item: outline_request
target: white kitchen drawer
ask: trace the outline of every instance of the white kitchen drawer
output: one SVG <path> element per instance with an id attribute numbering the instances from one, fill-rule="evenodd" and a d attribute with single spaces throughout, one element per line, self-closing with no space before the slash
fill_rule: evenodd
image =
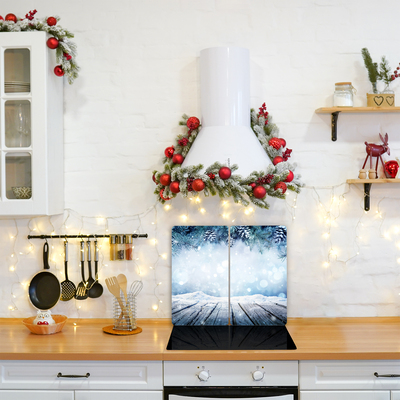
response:
<path id="1" fill-rule="evenodd" d="M 298 386 L 298 361 L 228 361 L 164 361 L 164 385 L 167 386 L 269 386 Z M 208 371 L 211 377 L 205 382 L 200 381 L 197 375 L 202 369 Z M 260 381 L 254 381 L 251 373 L 257 370 L 264 372 L 264 378 Z"/>
<path id="2" fill-rule="evenodd" d="M 307 391 L 300 391 L 300 400 L 390 400 L 390 391 L 313 391 L 311 392 Z"/>
<path id="3" fill-rule="evenodd" d="M 387 378 L 374 376 L 375 372 L 381 375 L 391 374 L 396 375 L 400 375 L 400 361 L 372 361 L 300 361 L 299 368 L 299 382 L 301 390 L 314 389 L 318 390 L 325 389 L 370 389 L 379 390 L 384 389 L 388 390 L 393 389 L 400 389 L 400 377 L 393 377 Z"/>
<path id="4" fill-rule="evenodd" d="M 125 400 L 162 400 L 163 396 L 163 391 L 75 391 L 75 400 Z"/>
<path id="5" fill-rule="evenodd" d="M 24 390 L 0 390 L 0 399 L 3 400 L 74 400 L 74 391 L 49 391 L 37 390 L 33 391 L 29 390 L 30 391 Z"/>
<path id="6" fill-rule="evenodd" d="M 0 361 L 1 372 L 0 381 L 0 389 L 68 389 L 73 390 L 77 389 L 84 390 L 94 389 L 143 390 L 162 390 L 162 361 L 133 362 L 127 361 L 53 361 Z M 70 378 L 56 377 L 59 373 L 66 375 L 81 375 L 90 374 L 89 378 Z"/>

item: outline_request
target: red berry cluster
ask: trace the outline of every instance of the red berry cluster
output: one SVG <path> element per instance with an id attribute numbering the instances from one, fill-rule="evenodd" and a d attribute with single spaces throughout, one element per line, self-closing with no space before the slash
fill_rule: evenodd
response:
<path id="1" fill-rule="evenodd" d="M 396 68 L 391 76 L 391 79 L 392 81 L 399 77 L 400 77 L 400 64 L 399 62 L 399 66 Z"/>
<path id="2" fill-rule="evenodd" d="M 286 149 L 284 153 L 282 155 L 284 161 L 287 161 L 291 154 L 292 150 L 290 149 Z"/>
<path id="3" fill-rule="evenodd" d="M 187 138 L 183 138 L 179 140 L 178 139 L 178 144 L 181 146 L 186 146 L 188 144 L 189 140 Z"/>
<path id="4" fill-rule="evenodd" d="M 34 18 L 34 16 L 37 12 L 36 8 L 35 10 L 31 11 L 28 12 L 25 16 L 25 18 L 29 20 L 33 20 Z"/>
<path id="5" fill-rule="evenodd" d="M 215 174 L 211 173 L 209 173 L 207 174 L 210 179 L 213 180 L 215 179 Z"/>
<path id="6" fill-rule="evenodd" d="M 259 185 L 268 184 L 271 182 L 274 177 L 273 175 L 269 174 L 268 174 L 264 176 L 258 179 L 257 179 L 256 183 Z"/>
<path id="7" fill-rule="evenodd" d="M 189 192 L 193 191 L 193 189 L 192 185 L 195 179 L 190 177 L 188 177 L 187 180 L 187 187 Z"/>
<path id="8" fill-rule="evenodd" d="M 265 110 L 267 109 L 266 106 L 265 101 L 259 109 L 259 113 L 258 116 L 260 117 L 264 117 L 265 119 L 265 125 L 269 124 L 268 123 L 268 115 L 269 113 Z"/>

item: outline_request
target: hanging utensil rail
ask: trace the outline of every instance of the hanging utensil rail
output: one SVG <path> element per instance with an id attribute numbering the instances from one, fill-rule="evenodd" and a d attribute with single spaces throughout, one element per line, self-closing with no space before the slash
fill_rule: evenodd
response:
<path id="1" fill-rule="evenodd" d="M 68 238 L 66 239 L 73 238 L 83 239 L 92 238 L 106 238 L 110 237 L 110 235 L 106 235 L 88 234 L 90 235 L 83 234 L 79 234 L 77 235 L 28 235 L 27 238 L 30 239 L 63 239 Z M 125 234 L 126 236 L 130 236 L 133 238 L 147 238 L 149 234 Z"/>

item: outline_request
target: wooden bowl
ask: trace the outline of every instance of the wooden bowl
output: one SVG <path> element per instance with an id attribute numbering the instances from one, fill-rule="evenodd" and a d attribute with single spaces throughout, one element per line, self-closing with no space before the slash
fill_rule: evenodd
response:
<path id="1" fill-rule="evenodd" d="M 67 320 L 67 317 L 63 315 L 52 315 L 53 320 L 54 318 L 55 324 L 53 325 L 37 325 L 32 323 L 37 316 L 30 317 L 23 320 L 22 322 L 32 333 L 37 334 L 45 335 L 54 334 L 60 332 L 63 328 Z"/>

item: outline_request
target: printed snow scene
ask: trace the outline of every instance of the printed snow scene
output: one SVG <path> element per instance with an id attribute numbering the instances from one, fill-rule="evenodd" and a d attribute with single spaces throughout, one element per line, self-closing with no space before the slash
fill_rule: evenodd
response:
<path id="1" fill-rule="evenodd" d="M 273 325 L 285 325 L 287 320 L 287 232 L 285 226 L 233 226 L 230 230 L 230 321 L 232 325 L 254 325 L 258 326 Z"/>
<path id="2" fill-rule="evenodd" d="M 229 286 L 228 281 L 229 266 L 228 261 L 228 226 L 175 226 L 172 230 L 172 324 L 177 325 L 228 325 L 229 316 L 228 295 Z"/>

